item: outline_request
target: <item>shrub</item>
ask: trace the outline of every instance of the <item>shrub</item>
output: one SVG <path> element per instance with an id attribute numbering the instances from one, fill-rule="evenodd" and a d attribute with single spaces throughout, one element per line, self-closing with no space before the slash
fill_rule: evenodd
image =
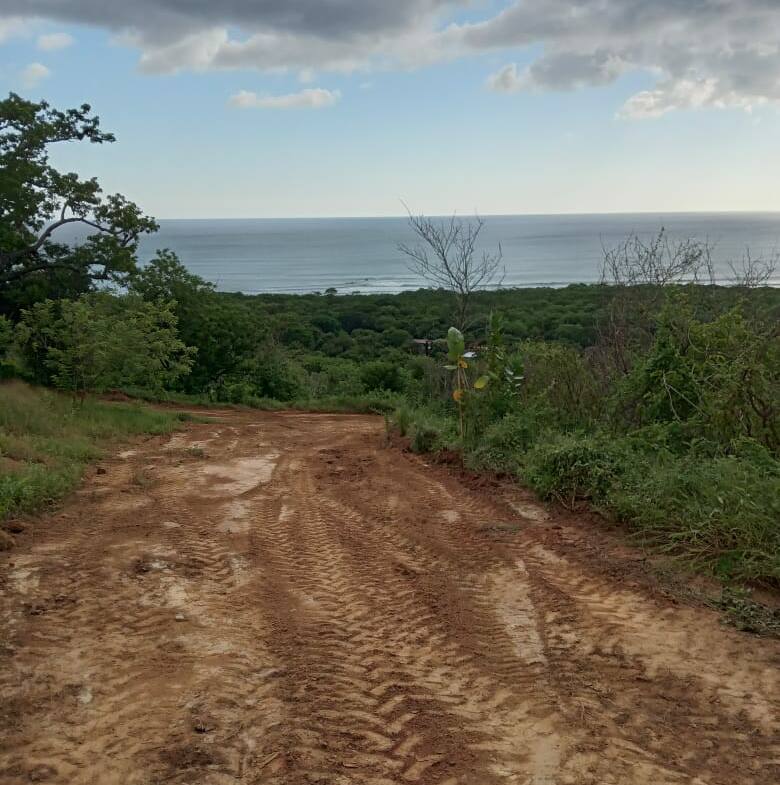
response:
<path id="1" fill-rule="evenodd" d="M 402 406 L 394 411 L 391 419 L 391 423 L 402 437 L 406 436 L 410 430 L 412 422 L 412 412 L 408 406 Z"/>
<path id="2" fill-rule="evenodd" d="M 755 442 L 752 447 L 744 446 L 741 455 L 706 458 L 691 456 L 677 457 L 662 453 L 653 461 L 627 471 L 608 491 L 606 503 L 618 519 L 625 522 L 647 542 L 671 553 L 679 554 L 696 564 L 724 577 L 775 582 L 780 580 L 780 464 Z"/>
<path id="3" fill-rule="evenodd" d="M 468 456 L 468 464 L 471 468 L 513 473 L 518 471 L 524 455 L 537 439 L 543 426 L 533 411 L 527 409 L 518 413 L 507 415 L 487 428 L 478 445 Z"/>
<path id="4" fill-rule="evenodd" d="M 9 356 L 10 351 L 13 341 L 13 328 L 11 322 L 5 317 L 0 314 L 0 380 L 10 378 L 16 375 L 16 369 Z"/>
<path id="5" fill-rule="evenodd" d="M 642 439 L 635 433 L 628 439 L 576 433 L 558 436 L 551 441 L 539 442 L 526 453 L 522 468 L 523 477 L 543 498 L 554 499 L 572 509 L 578 500 L 585 500 L 627 525 L 643 542 L 725 578 L 778 583 L 780 576 L 780 463 L 756 440 L 741 439 L 732 446 L 732 454 L 708 455 L 697 447 L 679 455 L 668 450 L 661 440 Z M 657 429 L 648 433 L 658 436 Z"/>
<path id="6" fill-rule="evenodd" d="M 521 389 L 523 402 L 542 402 L 557 413 L 557 418 L 560 424 L 568 426 L 586 425 L 601 414 L 599 387 L 593 372 L 577 349 L 566 345 L 549 342 L 530 341 L 523 344 L 513 362 L 522 368 L 524 377 Z"/>
<path id="7" fill-rule="evenodd" d="M 12 323 L 4 316 L 0 315 L 0 362 L 4 359 L 12 343 L 13 335 Z"/>
<path id="8" fill-rule="evenodd" d="M 308 375 L 307 383 L 309 397 L 316 398 L 335 396 L 359 396 L 365 389 L 360 377 L 360 365 L 352 360 L 319 356 L 309 356 L 304 361 L 303 366 Z"/>
<path id="9" fill-rule="evenodd" d="M 441 446 L 442 438 L 442 429 L 440 423 L 435 423 L 429 420 L 420 420 L 415 423 L 412 433 L 411 447 L 414 452 L 423 453 L 432 452 Z"/>
<path id="10" fill-rule="evenodd" d="M 732 440 L 741 436 L 753 437 L 777 453 L 780 449 L 780 432 L 777 425 L 780 414 L 780 344 L 775 327 L 763 328 L 749 323 L 737 307 L 708 323 L 703 323 L 694 318 L 689 299 L 679 296 L 670 299 L 661 314 L 658 336 L 646 356 L 638 363 L 617 391 L 614 399 L 616 410 L 628 415 L 626 425 L 641 425 L 653 422 L 684 422 L 691 437 L 700 436 L 724 447 Z"/>
<path id="11" fill-rule="evenodd" d="M 527 453 L 524 462 L 523 475 L 527 482 L 544 498 L 557 500 L 572 509 L 578 500 L 587 500 L 599 505 L 605 502 L 613 485 L 624 473 L 627 459 L 624 446 L 616 441 L 609 442 L 602 438 L 575 433 L 562 435 L 538 444 Z"/>
<path id="12" fill-rule="evenodd" d="M 303 371 L 298 364 L 290 360 L 281 352 L 272 347 L 240 363 L 237 369 L 213 388 L 213 395 L 219 400 L 250 405 L 253 398 L 263 398 L 284 401 L 290 401 L 305 396 L 305 377 Z"/>
<path id="13" fill-rule="evenodd" d="M 411 440 L 411 448 L 414 452 L 425 453 L 450 448 L 457 442 L 456 423 L 452 418 L 438 414 L 431 409 L 414 408 L 404 405 L 395 409 L 391 418 L 391 425 L 403 436 L 409 436 Z"/>
<path id="14" fill-rule="evenodd" d="M 162 389 L 189 371 L 195 350 L 186 346 L 178 339 L 176 329 L 177 320 L 170 304 L 146 302 L 136 295 L 117 297 L 104 293 L 82 295 L 78 300 L 44 301 L 23 312 L 21 321 L 16 330 L 18 344 L 27 368 L 33 379 L 82 395 L 88 391 L 100 391 L 125 385 L 144 386 L 151 389 Z"/>
<path id="15" fill-rule="evenodd" d="M 401 368 L 397 365 L 393 363 L 384 361 L 375 361 L 364 364 L 361 368 L 360 373 L 360 378 L 366 389 L 370 391 L 377 390 L 384 390 L 394 392 L 402 392 L 405 386 L 405 379 Z"/>

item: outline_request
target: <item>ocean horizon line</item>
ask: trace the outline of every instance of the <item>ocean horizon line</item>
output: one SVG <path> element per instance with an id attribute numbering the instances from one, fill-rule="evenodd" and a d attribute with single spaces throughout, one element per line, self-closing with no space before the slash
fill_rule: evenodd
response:
<path id="1" fill-rule="evenodd" d="M 413 216 L 422 214 L 432 218 L 449 218 L 453 216 L 464 218 L 534 218 L 596 217 L 603 216 L 617 217 L 624 216 L 680 216 L 759 215 L 780 215 L 780 210 L 767 210 L 734 209 L 730 210 L 645 210 L 623 211 L 511 213 L 496 213 L 466 212 L 439 213 L 413 212 Z M 245 216 L 215 217 L 203 216 L 199 217 L 187 216 L 155 216 L 155 220 L 162 221 L 306 221 L 363 220 L 407 219 L 409 214 L 401 213 L 389 215 L 325 215 Z"/>

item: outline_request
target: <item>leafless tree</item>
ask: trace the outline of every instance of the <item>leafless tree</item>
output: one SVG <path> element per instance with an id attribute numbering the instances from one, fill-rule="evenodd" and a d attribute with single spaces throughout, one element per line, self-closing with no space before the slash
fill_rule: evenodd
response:
<path id="1" fill-rule="evenodd" d="M 636 234 L 629 235 L 627 239 L 612 249 L 605 248 L 601 274 L 601 283 L 622 286 L 635 286 L 640 285 L 663 286 L 675 283 L 704 283 L 713 284 L 715 280 L 712 258 L 712 246 L 709 242 L 690 239 L 675 241 L 671 239 L 662 227 L 658 234 L 647 242 Z"/>
<path id="2" fill-rule="evenodd" d="M 502 262 L 502 250 L 499 243 L 498 251 L 477 253 L 477 245 L 480 233 L 486 223 L 478 216 L 467 221 L 455 215 L 448 219 L 435 220 L 422 215 L 413 215 L 407 208 L 409 223 L 419 241 L 415 246 L 401 244 L 398 249 L 407 256 L 407 263 L 410 271 L 436 286 L 453 292 L 456 298 L 456 326 L 462 331 L 467 327 L 472 295 L 475 291 L 488 287 L 498 279 L 500 284 L 505 272 Z"/>
<path id="3" fill-rule="evenodd" d="M 778 267 L 778 254 L 774 251 L 768 258 L 760 257 L 753 257 L 748 247 L 739 264 L 731 262 L 729 266 L 732 272 L 731 284 L 738 287 L 755 288 L 764 285 L 772 279 Z"/>
<path id="4" fill-rule="evenodd" d="M 626 375 L 631 369 L 636 350 L 648 346 L 654 338 L 656 315 L 664 298 L 664 287 L 675 284 L 698 283 L 715 284 L 715 276 L 712 258 L 712 246 L 709 242 L 692 239 L 672 240 L 663 228 L 649 241 L 634 233 L 612 249 L 605 247 L 600 282 L 616 288 L 607 309 L 605 319 L 600 328 L 600 348 L 605 366 Z"/>

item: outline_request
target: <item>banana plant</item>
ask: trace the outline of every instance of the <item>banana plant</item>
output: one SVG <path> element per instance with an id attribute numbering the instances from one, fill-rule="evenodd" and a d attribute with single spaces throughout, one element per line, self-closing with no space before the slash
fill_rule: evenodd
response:
<path id="1" fill-rule="evenodd" d="M 469 367 L 468 360 L 474 355 L 465 351 L 465 340 L 462 332 L 455 327 L 451 327 L 447 335 L 448 357 L 449 363 L 444 368 L 454 373 L 454 387 L 452 396 L 458 407 L 459 415 L 459 425 L 461 441 L 464 437 L 464 405 L 469 386 L 467 371 Z M 479 390 L 484 389 L 489 381 L 489 376 L 480 376 L 474 383 L 474 389 Z"/>

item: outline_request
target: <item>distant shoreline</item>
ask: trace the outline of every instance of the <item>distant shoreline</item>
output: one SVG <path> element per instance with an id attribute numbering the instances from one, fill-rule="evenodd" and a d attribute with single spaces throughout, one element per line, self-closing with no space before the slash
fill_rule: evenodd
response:
<path id="1" fill-rule="evenodd" d="M 642 211 L 534 213 L 483 213 L 476 211 L 455 213 L 466 218 L 476 214 L 486 219 L 495 218 L 542 218 L 591 217 L 654 216 L 675 216 L 684 217 L 707 216 L 780 216 L 780 210 L 748 210 L 682 211 L 646 210 Z M 175 216 L 157 216 L 157 220 L 182 222 L 187 221 L 228 221 L 243 222 L 266 221 L 360 221 L 383 220 L 406 220 L 408 216 L 404 213 L 390 215 L 378 215 L 282 216 L 197 217 Z M 452 213 L 431 213 L 430 217 L 449 218 Z"/>
<path id="2" fill-rule="evenodd" d="M 406 217 L 358 218 L 162 219 L 158 233 L 143 237 L 138 257 L 145 263 L 162 247 L 175 251 L 188 269 L 216 285 L 219 290 L 252 293 L 304 293 L 336 288 L 339 292 L 390 293 L 418 289 L 425 284 L 409 272 L 404 255 L 398 251 L 398 243 L 415 243 Z M 748 246 L 753 256 L 776 255 L 780 245 L 780 213 L 660 213 L 580 214 L 532 216 L 486 216 L 479 249 L 494 251 L 500 244 L 506 269 L 504 286 L 518 288 L 561 287 L 577 283 L 598 282 L 605 248 L 614 247 L 634 232 L 650 238 L 664 226 L 671 240 L 695 238 L 712 244 L 716 278 L 723 283 L 731 276 L 730 261 L 739 263 Z M 780 285 L 780 270 L 772 283 Z"/>

